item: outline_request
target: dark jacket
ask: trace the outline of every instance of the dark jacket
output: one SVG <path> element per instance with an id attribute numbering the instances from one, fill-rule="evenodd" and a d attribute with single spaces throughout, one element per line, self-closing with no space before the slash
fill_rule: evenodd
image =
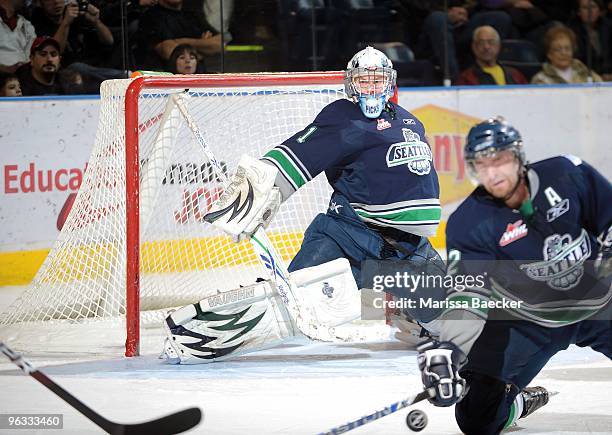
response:
<path id="1" fill-rule="evenodd" d="M 37 81 L 32 74 L 31 66 L 29 64 L 23 66 L 16 72 L 19 79 L 22 92 L 24 96 L 58 95 L 62 95 L 66 93 L 63 87 L 58 80 L 57 75 L 53 84 L 49 85 Z"/>
<path id="2" fill-rule="evenodd" d="M 595 27 L 598 37 L 600 48 L 599 54 L 592 48 L 591 55 L 592 69 L 599 73 L 612 73 L 612 24 L 606 17 L 601 17 L 597 22 Z M 577 18 L 569 22 L 568 25 L 575 33 L 577 37 L 578 52 L 574 56 L 585 64 L 588 64 L 587 56 L 588 46 L 590 42 L 586 26 Z"/>
<path id="3" fill-rule="evenodd" d="M 475 64 L 461 72 L 456 84 L 459 85 L 495 85 L 497 84 L 492 76 L 484 71 L 482 69 L 478 64 Z M 526 84 L 528 83 L 524 75 L 518 70 L 512 67 L 508 67 L 500 65 L 504 73 L 506 84 Z"/>

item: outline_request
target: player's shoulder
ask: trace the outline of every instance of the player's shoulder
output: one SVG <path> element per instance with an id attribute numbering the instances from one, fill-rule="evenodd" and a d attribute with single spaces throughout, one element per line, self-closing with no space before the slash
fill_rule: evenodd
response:
<path id="1" fill-rule="evenodd" d="M 354 119 L 356 117 L 362 116 L 358 106 L 354 103 L 347 99 L 340 99 L 332 102 L 325 106 L 319 113 L 316 118 L 316 122 L 323 124 L 336 124 L 344 122 L 350 119 Z"/>
<path id="2" fill-rule="evenodd" d="M 585 163 L 581 158 L 570 154 L 552 157 L 535 162 L 529 163 L 529 167 L 537 172 L 545 171 L 546 172 L 575 171 Z"/>
<path id="3" fill-rule="evenodd" d="M 423 126 L 422 122 L 418 118 L 417 116 L 412 113 L 401 106 L 396 104 L 391 103 L 389 104 L 393 104 L 393 108 L 395 109 L 396 113 L 396 118 L 403 121 L 406 126 L 414 125 L 418 126 L 422 128 Z"/>

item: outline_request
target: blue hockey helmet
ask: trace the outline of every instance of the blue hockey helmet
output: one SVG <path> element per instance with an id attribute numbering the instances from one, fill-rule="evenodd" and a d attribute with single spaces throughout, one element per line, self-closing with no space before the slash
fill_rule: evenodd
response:
<path id="1" fill-rule="evenodd" d="M 466 141 L 464 149 L 464 158 L 470 169 L 474 161 L 479 158 L 484 157 L 491 156 L 500 151 L 508 149 L 513 151 L 522 166 L 526 163 L 521 134 L 500 115 L 482 122 L 472 127 L 469 132 Z"/>
<path id="2" fill-rule="evenodd" d="M 387 102 L 393 95 L 396 83 L 396 78 L 397 74 L 390 59 L 382 52 L 369 46 L 354 55 L 348 63 L 344 76 L 344 82 L 346 95 L 356 103 L 358 103 L 363 114 L 369 118 L 378 118 L 382 112 Z"/>

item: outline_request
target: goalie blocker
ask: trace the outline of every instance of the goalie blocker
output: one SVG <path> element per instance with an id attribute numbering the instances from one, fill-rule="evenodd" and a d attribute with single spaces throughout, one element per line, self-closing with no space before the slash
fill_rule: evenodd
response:
<path id="1" fill-rule="evenodd" d="M 299 330 L 272 282 L 267 279 L 254 284 L 210 296 L 197 303 L 183 307 L 171 313 L 164 322 L 167 335 L 163 353 L 170 363 L 193 364 L 212 362 L 272 347 L 290 338 L 300 334 Z M 301 329 L 311 338 L 326 341 L 335 341 L 334 327 L 359 318 L 361 305 L 359 292 L 351 272 L 349 261 L 342 258 L 324 264 L 296 271 L 291 274 L 291 279 L 297 288 L 296 297 L 300 310 Z"/>

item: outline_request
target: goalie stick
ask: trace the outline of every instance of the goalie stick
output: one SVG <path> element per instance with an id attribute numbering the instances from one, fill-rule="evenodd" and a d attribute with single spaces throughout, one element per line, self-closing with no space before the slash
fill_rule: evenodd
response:
<path id="1" fill-rule="evenodd" d="M 4 354 L 26 374 L 34 378 L 106 432 L 110 434 L 124 435 L 168 434 L 181 433 L 194 427 L 201 421 L 202 413 L 200 409 L 196 407 L 183 410 L 151 421 L 133 424 L 122 424 L 113 422 L 100 415 L 64 389 L 43 373 L 35 368 L 25 359 L 2 342 L 0 342 L 0 352 Z"/>
<path id="2" fill-rule="evenodd" d="M 320 433 L 319 435 L 335 435 L 344 433 L 393 413 L 408 406 L 412 405 L 426 399 L 432 398 L 435 394 L 433 388 L 423 391 L 402 401 L 396 402 L 384 408 L 373 413 L 341 425 L 335 427 L 325 432 Z"/>

